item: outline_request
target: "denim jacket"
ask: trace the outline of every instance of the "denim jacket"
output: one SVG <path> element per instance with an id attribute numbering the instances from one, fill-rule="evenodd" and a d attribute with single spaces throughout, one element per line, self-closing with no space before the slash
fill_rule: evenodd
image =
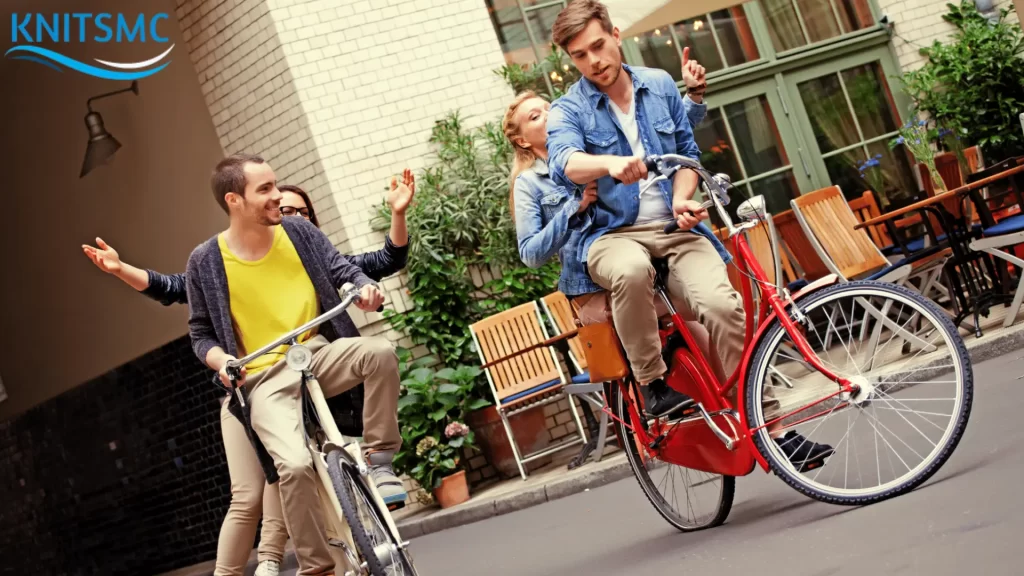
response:
<path id="1" fill-rule="evenodd" d="M 574 185 L 568 188 L 557 184 L 550 178 L 547 163 L 538 159 L 533 166 L 519 175 L 514 184 L 515 221 L 520 257 L 527 266 L 537 268 L 545 264 L 555 253 L 559 254 L 561 265 L 559 290 L 570 296 L 586 294 L 602 290 L 590 278 L 584 265 L 577 255 L 584 235 L 582 231 L 588 228 L 592 221 L 593 206 L 581 214 L 577 214 L 582 197 L 582 187 Z M 683 103 L 688 120 L 692 126 L 698 125 L 706 116 L 706 106 L 685 98 Z"/>
<path id="2" fill-rule="evenodd" d="M 570 155 L 579 151 L 594 155 L 632 156 L 632 150 L 610 105 L 609 97 L 584 78 L 571 87 L 567 93 L 553 103 L 547 122 L 548 165 L 553 183 L 570 188 L 576 186 L 564 173 Z M 646 154 L 674 153 L 698 159 L 700 155 L 690 124 L 686 119 L 686 106 L 674 80 L 663 70 L 623 65 L 632 78 L 638 127 Z M 590 246 L 604 233 L 634 224 L 639 210 L 639 184 L 614 184 L 612 177 L 598 178 L 598 201 L 593 204 L 589 223 L 584 230 L 576 258 L 585 264 Z M 732 258 L 707 225 L 700 223 L 692 231 L 708 238 L 726 263 Z M 672 181 L 663 181 L 659 183 L 661 193 L 668 206 L 672 205 Z"/>

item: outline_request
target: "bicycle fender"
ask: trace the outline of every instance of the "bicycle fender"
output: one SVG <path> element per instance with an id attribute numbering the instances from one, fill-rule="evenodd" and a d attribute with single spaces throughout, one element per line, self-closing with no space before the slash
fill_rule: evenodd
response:
<path id="1" fill-rule="evenodd" d="M 746 388 L 747 380 L 746 376 L 753 356 L 768 329 L 776 319 L 776 313 L 773 311 L 768 314 L 755 333 L 751 344 L 742 360 L 739 373 L 745 376 L 737 379 L 737 408 L 741 424 L 747 431 L 745 435 L 745 441 L 751 443 L 751 450 L 756 461 L 766 473 L 770 470 L 768 463 L 761 454 L 753 445 L 752 436 L 746 410 Z M 806 286 L 792 295 L 792 300 L 796 302 L 811 293 L 835 284 L 840 281 L 839 276 L 835 274 L 830 274 L 810 283 Z"/>

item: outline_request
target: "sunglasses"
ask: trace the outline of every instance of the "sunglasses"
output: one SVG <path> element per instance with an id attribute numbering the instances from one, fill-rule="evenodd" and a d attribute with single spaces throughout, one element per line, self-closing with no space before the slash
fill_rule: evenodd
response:
<path id="1" fill-rule="evenodd" d="M 308 208 L 297 208 L 289 206 L 281 206 L 280 209 L 281 214 L 285 216 L 289 216 L 300 215 L 308 220 L 310 217 L 310 213 Z"/>

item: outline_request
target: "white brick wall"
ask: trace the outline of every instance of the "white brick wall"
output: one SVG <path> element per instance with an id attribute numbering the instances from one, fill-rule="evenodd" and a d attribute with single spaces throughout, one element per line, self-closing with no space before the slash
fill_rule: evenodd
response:
<path id="1" fill-rule="evenodd" d="M 492 71 L 505 63 L 484 3 L 479 0 L 359 0 L 340 3 L 335 0 L 178 0 L 177 14 L 223 148 L 229 152 L 244 150 L 264 154 L 282 182 L 295 183 L 311 191 L 323 229 L 342 252 L 356 253 L 380 248 L 385 234 L 371 231 L 370 222 L 383 198 L 387 179 L 407 166 L 418 171 L 428 163 L 430 131 L 436 119 L 457 108 L 472 126 L 498 117 L 512 93 Z M 386 284 L 388 306 L 403 312 L 410 307 L 401 281 Z M 378 314 L 351 314 L 366 335 L 387 332 Z"/>
<path id="2" fill-rule="evenodd" d="M 935 40 L 943 42 L 955 29 L 941 18 L 947 13 L 947 0 L 877 0 L 882 13 L 887 14 L 895 24 L 895 35 L 893 39 L 893 45 L 903 71 L 913 70 L 920 67 L 926 59 L 920 54 L 920 48 L 931 46 Z M 1008 7 L 1013 0 L 1001 0 L 996 4 L 1000 7 Z"/>

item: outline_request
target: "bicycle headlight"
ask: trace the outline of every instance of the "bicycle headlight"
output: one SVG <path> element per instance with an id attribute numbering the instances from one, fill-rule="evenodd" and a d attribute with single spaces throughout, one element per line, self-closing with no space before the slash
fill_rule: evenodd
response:
<path id="1" fill-rule="evenodd" d="M 306 347 L 302 345 L 292 345 L 286 353 L 286 363 L 292 370 L 301 371 L 308 369 L 311 364 L 312 358 L 312 352 Z"/>

